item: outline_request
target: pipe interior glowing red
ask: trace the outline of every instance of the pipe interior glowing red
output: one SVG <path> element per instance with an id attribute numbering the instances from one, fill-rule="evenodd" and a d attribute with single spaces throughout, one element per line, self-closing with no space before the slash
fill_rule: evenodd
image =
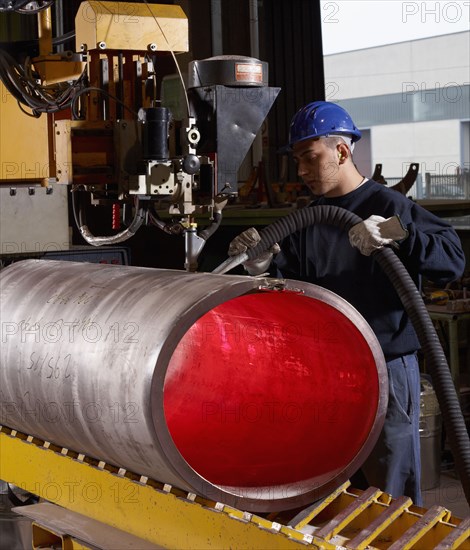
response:
<path id="1" fill-rule="evenodd" d="M 315 479 L 320 485 L 340 472 L 352 461 L 362 447 L 375 421 L 379 395 L 377 367 L 369 345 L 360 331 L 344 314 L 322 301 L 290 292 L 265 292 L 241 296 L 219 305 L 199 319 L 180 341 L 169 364 L 164 387 L 164 406 L 167 425 L 177 448 L 190 466 L 211 483 L 221 486 L 262 487 L 294 483 Z"/>

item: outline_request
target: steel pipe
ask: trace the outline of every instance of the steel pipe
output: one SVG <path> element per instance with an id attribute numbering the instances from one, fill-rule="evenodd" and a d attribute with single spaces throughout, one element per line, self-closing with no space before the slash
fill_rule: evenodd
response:
<path id="1" fill-rule="evenodd" d="M 120 266 L 38 260 L 17 262 L 1 271 L 1 322 L 0 423 L 109 463 L 226 504 L 253 511 L 275 511 L 298 507 L 322 497 L 345 481 L 365 460 L 380 433 L 387 405 L 387 375 L 381 348 L 367 323 L 352 306 L 330 291 L 307 283 L 255 278 Z"/>

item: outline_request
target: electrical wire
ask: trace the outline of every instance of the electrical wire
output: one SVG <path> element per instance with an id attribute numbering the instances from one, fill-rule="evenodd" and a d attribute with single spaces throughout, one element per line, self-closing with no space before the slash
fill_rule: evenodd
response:
<path id="1" fill-rule="evenodd" d="M 145 214 L 147 206 L 145 204 L 141 205 L 137 196 L 135 199 L 135 215 L 129 227 L 122 231 L 114 235 L 108 236 L 96 236 L 91 233 L 86 223 L 85 214 L 77 196 L 81 192 L 77 189 L 72 189 L 72 211 L 76 225 L 85 241 L 92 246 L 113 245 L 124 241 L 134 236 L 137 231 L 145 221 Z"/>
<path id="2" fill-rule="evenodd" d="M 170 44 L 160 24 L 159 23 L 157 18 L 152 11 L 148 1 L 144 0 L 144 4 L 145 3 L 149 11 L 156 23 L 159 29 L 169 48 L 169 50 L 173 59 L 181 82 L 184 93 L 187 111 L 188 117 L 191 116 L 189 100 L 186 88 L 182 74 L 180 68 L 173 50 L 171 49 Z"/>
<path id="3" fill-rule="evenodd" d="M 149 209 L 147 213 L 151 224 L 157 227 L 161 230 L 170 235 L 180 235 L 184 232 L 184 228 L 179 222 L 175 223 L 167 223 L 160 219 L 160 218 L 156 212 L 153 212 Z"/>
<path id="4" fill-rule="evenodd" d="M 9 53 L 0 49 L 0 79 L 7 89 L 18 102 L 32 110 L 32 116 L 37 117 L 42 113 L 53 113 L 70 107 L 75 96 L 85 85 L 86 77 L 85 70 L 79 78 L 70 82 L 62 82 L 49 85 L 41 85 L 40 75 L 34 71 L 30 57 L 26 58 L 24 65 L 17 62 Z"/>
<path id="5" fill-rule="evenodd" d="M 53 45 L 55 46 L 63 44 L 69 40 L 75 38 L 76 34 L 77 33 L 73 30 L 63 35 L 55 37 L 52 40 Z"/>
<path id="6" fill-rule="evenodd" d="M 79 116 L 76 112 L 75 106 L 76 102 L 80 96 L 91 91 L 98 92 L 105 95 L 120 104 L 127 110 L 136 117 L 138 116 L 138 113 L 128 107 L 125 103 L 115 96 L 103 89 L 98 87 L 87 86 L 76 92 L 71 102 L 71 106 L 72 114 L 75 118 L 79 118 Z"/>

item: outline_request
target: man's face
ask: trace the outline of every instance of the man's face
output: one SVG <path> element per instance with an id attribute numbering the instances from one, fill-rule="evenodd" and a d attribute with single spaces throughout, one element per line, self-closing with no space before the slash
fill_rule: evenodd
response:
<path id="1" fill-rule="evenodd" d="M 318 196 L 323 195 L 333 197 L 341 194 L 340 190 L 338 152 L 337 148 L 327 145 L 326 139 L 310 139 L 296 143 L 293 147 L 293 157 L 296 164 L 298 174 L 309 188 L 313 194 Z"/>

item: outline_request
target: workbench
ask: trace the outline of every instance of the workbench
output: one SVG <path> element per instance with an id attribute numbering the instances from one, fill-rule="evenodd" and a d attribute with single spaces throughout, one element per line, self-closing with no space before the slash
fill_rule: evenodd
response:
<path id="1" fill-rule="evenodd" d="M 470 319 L 470 311 L 457 312 L 447 310 L 445 305 L 436 305 L 432 304 L 426 306 L 430 317 L 434 321 L 443 322 L 447 324 L 448 330 L 447 340 L 449 352 L 449 366 L 456 389 L 458 394 L 460 387 L 460 369 L 458 328 L 460 322 L 468 322 Z"/>

